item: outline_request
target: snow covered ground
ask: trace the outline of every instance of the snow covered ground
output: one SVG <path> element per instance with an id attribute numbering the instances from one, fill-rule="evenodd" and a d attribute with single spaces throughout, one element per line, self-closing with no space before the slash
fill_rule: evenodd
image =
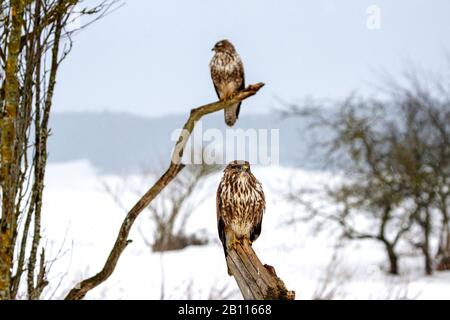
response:
<path id="1" fill-rule="evenodd" d="M 386 267 L 384 252 L 377 244 L 370 242 L 352 242 L 336 252 L 335 246 L 336 238 L 331 233 L 316 233 L 308 223 L 285 224 L 287 217 L 292 214 L 292 209 L 283 198 L 282 191 L 292 180 L 307 185 L 332 177 L 324 172 L 310 172 L 278 167 L 255 167 L 252 172 L 263 183 L 267 200 L 267 209 L 260 238 L 253 245 L 262 262 L 272 264 L 289 289 L 295 290 L 297 299 L 309 299 L 327 296 L 336 299 L 450 299 L 450 272 L 441 272 L 429 277 L 422 275 L 420 258 L 410 258 L 402 260 L 403 275 L 398 277 L 389 276 L 383 271 Z M 43 298 L 60 299 L 79 281 L 99 271 L 113 244 L 125 213 L 104 190 L 101 181 L 114 181 L 115 176 L 100 176 L 87 161 L 74 162 L 48 165 L 43 215 L 43 243 L 47 249 L 47 257 L 53 259 L 49 275 L 50 285 L 44 292 Z M 150 228 L 146 211 L 136 221 L 130 237 L 133 241 L 124 252 L 115 271 L 109 280 L 88 294 L 87 299 L 176 299 L 241 298 L 234 280 L 227 276 L 223 253 L 216 234 L 215 190 L 221 175 L 217 174 L 209 178 L 208 187 L 204 188 L 207 198 L 192 215 L 187 227 L 190 232 L 203 230 L 212 241 L 208 246 L 190 247 L 183 250 L 161 254 L 151 252 L 143 237 Z M 127 207 L 131 207 L 137 199 L 135 195 L 124 194 L 123 198 Z M 149 180 L 148 187 L 154 182 Z"/>

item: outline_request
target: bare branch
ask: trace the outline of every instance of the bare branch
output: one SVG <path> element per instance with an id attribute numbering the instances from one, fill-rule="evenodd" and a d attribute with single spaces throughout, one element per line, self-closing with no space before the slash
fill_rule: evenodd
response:
<path id="1" fill-rule="evenodd" d="M 259 83 L 248 87 L 237 94 L 231 99 L 224 101 L 220 101 L 202 106 L 192 110 L 188 119 L 183 128 L 174 150 L 170 164 L 167 170 L 157 181 L 139 200 L 126 216 L 120 229 L 117 239 L 101 271 L 92 277 L 84 280 L 71 289 L 65 299 L 68 300 L 76 300 L 83 299 L 88 292 L 108 279 L 113 272 L 122 253 L 126 247 L 131 242 L 128 238 L 129 233 L 134 222 L 139 215 L 152 201 L 178 174 L 185 167 L 181 162 L 187 141 L 195 126 L 196 122 L 204 116 L 231 106 L 247 98 L 256 94 L 264 85 L 264 83 Z"/>

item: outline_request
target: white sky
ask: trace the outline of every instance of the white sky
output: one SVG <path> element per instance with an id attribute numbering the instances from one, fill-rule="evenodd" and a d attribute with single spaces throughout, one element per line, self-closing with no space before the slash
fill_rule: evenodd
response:
<path id="1" fill-rule="evenodd" d="M 216 41 L 226 37 L 234 43 L 244 62 L 247 83 L 263 81 L 268 85 L 256 96 L 246 101 L 245 112 L 267 111 L 276 106 L 276 96 L 288 101 L 297 101 L 311 95 L 322 98 L 342 97 L 354 90 L 366 91 L 368 83 L 374 80 L 374 70 L 385 70 L 398 76 L 410 61 L 424 68 L 438 69 L 446 66 L 445 53 L 450 51 L 450 0 L 387 0 L 383 1 L 349 0 L 320 0 L 310 1 L 288 0 L 279 1 L 251 0 L 179 0 L 151 1 L 127 0 L 122 8 L 78 34 L 75 39 L 75 46 L 60 71 L 55 104 L 55 111 L 111 111 L 128 112 L 150 116 L 185 112 L 193 107 L 217 100 L 210 78 L 208 64 L 212 55 L 211 48 Z M 375 3 L 381 10 L 381 29 L 376 31 L 366 28 L 367 8 Z"/>

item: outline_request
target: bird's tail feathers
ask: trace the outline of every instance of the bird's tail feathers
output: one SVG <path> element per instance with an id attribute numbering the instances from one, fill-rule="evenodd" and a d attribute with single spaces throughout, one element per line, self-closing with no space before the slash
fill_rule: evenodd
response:
<path id="1" fill-rule="evenodd" d="M 233 105 L 225 109 L 224 113 L 225 119 L 225 123 L 229 126 L 233 126 L 235 123 L 238 117 L 238 113 L 237 111 L 239 107 L 240 103 Z"/>

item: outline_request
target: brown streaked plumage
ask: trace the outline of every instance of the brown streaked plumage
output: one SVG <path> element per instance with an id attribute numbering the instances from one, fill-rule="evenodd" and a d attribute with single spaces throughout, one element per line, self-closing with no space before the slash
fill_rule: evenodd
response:
<path id="1" fill-rule="evenodd" d="M 245 85 L 244 72 L 243 64 L 232 43 L 225 39 L 216 43 L 212 50 L 216 52 L 211 60 L 210 65 L 211 77 L 218 97 L 222 100 L 228 99 L 238 92 L 244 89 Z M 228 126 L 233 126 L 238 117 L 241 103 L 239 103 L 229 107 L 224 110 L 225 116 L 225 121 Z"/>
<path id="2" fill-rule="evenodd" d="M 261 183 L 254 177 L 250 170 L 250 164 L 246 161 L 235 160 L 228 164 L 224 171 L 224 174 L 217 190 L 217 219 L 219 236 L 224 248 L 225 257 L 227 257 L 227 250 L 231 247 L 245 238 L 253 242 L 258 238 L 261 232 L 262 219 L 265 209 L 265 198 Z"/>

